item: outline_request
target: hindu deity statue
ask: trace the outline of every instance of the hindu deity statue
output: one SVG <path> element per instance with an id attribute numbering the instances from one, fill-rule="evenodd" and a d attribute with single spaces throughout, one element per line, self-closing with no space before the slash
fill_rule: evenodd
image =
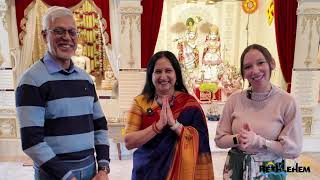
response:
<path id="1" fill-rule="evenodd" d="M 223 65 L 223 73 L 219 76 L 222 76 L 218 79 L 220 79 L 220 84 L 222 87 L 222 91 L 224 96 L 228 97 L 229 96 L 233 93 L 241 89 L 242 89 L 242 79 L 238 69 L 237 69 L 235 65 L 231 65 L 228 63 L 227 63 Z"/>
<path id="2" fill-rule="evenodd" d="M 178 43 L 177 47 L 179 51 L 178 59 L 181 64 L 183 68 L 189 71 L 193 71 L 194 69 L 198 67 L 199 61 L 199 51 L 197 45 L 197 30 L 196 21 L 193 17 L 189 17 L 186 21 L 187 30 L 184 36 L 185 37 L 179 38 L 177 39 Z"/>
<path id="3" fill-rule="evenodd" d="M 222 63 L 221 55 L 220 50 L 221 43 L 220 42 L 220 35 L 218 26 L 214 25 L 211 25 L 208 35 L 206 37 L 205 44 L 203 52 L 202 65 L 202 70 L 204 73 L 204 79 L 207 81 L 217 81 L 218 79 L 218 73 L 217 66 Z"/>
<path id="4" fill-rule="evenodd" d="M 113 87 L 112 87 L 114 84 L 116 80 L 116 79 L 113 72 L 110 64 L 108 64 L 104 73 L 104 78 L 101 82 L 101 88 L 103 89 L 112 90 Z"/>
<path id="5" fill-rule="evenodd" d="M 90 74 L 92 70 L 91 67 L 90 59 L 87 57 L 83 55 L 82 56 L 83 50 L 83 46 L 79 43 L 77 47 L 77 49 L 74 56 L 72 56 L 72 59 L 71 57 L 73 63 L 80 68 L 84 70 L 89 74 L 93 81 L 95 81 L 95 77 Z"/>

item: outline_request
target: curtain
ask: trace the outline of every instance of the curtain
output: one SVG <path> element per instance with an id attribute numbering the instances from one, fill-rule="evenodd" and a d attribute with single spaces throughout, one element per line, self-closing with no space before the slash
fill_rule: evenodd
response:
<path id="1" fill-rule="evenodd" d="M 110 21 L 111 33 L 111 39 L 115 39 L 114 40 L 112 44 L 112 47 L 109 46 L 105 47 L 107 50 L 108 55 L 110 64 L 113 72 L 117 80 L 119 76 L 119 72 L 120 52 L 120 16 L 119 11 L 120 1 L 118 0 L 111 0 L 110 3 L 110 19 L 113 21 Z"/>
<path id="2" fill-rule="evenodd" d="M 30 10 L 31 3 L 34 3 L 35 0 L 15 0 L 16 8 L 16 18 L 18 30 L 19 40 L 20 38 L 20 42 L 22 45 L 22 40 L 24 37 L 25 33 L 20 33 L 24 31 L 25 31 L 26 18 L 24 21 L 24 19 Z M 56 5 L 57 6 L 62 6 L 69 7 L 74 6 L 80 2 L 82 1 L 80 0 L 41 0 L 45 3 L 50 6 Z"/>
<path id="3" fill-rule="evenodd" d="M 102 33 L 104 34 L 106 39 L 106 43 L 107 43 L 111 44 L 110 29 L 110 21 L 109 4 L 109 0 L 93 0 L 96 5 L 101 9 L 101 14 L 103 18 L 103 22 L 101 22 L 105 25 L 104 28 L 105 28 Z M 105 33 L 106 31 L 107 33 L 107 34 Z"/>
<path id="4" fill-rule="evenodd" d="M 20 51 L 19 44 L 18 31 L 17 27 L 16 14 L 15 1 L 8 1 L 8 11 L 10 12 L 9 16 L 8 27 L 9 40 L 10 56 L 12 66 L 14 85 L 16 88 L 17 84 L 17 78 L 19 77 L 16 71 L 17 63 L 20 62 Z"/>
<path id="5" fill-rule="evenodd" d="M 16 18 L 18 30 L 18 34 L 21 41 L 24 35 L 24 34 L 20 32 L 23 32 L 23 28 L 20 27 L 26 23 L 23 19 L 26 15 L 30 9 L 30 5 L 34 0 L 15 0 L 16 5 L 17 3 L 16 10 Z M 111 24 L 110 23 L 109 12 L 109 1 L 107 0 L 90 0 L 93 1 L 100 8 L 102 16 L 107 25 Z M 74 6 L 80 3 L 82 1 L 80 0 L 42 0 L 44 3 L 50 6 L 63 6 L 69 8 Z M 110 34 L 110 26 L 106 26 L 105 30 L 109 36 Z M 108 43 L 111 43 L 111 38 L 108 38 Z"/>
<path id="6" fill-rule="evenodd" d="M 45 41 L 44 41 L 41 33 L 42 29 L 42 18 L 45 13 L 46 13 L 48 8 L 46 4 L 45 4 L 40 0 L 36 0 L 36 3 L 34 7 L 35 8 L 36 18 L 36 23 L 34 27 L 30 30 L 29 28 L 27 31 L 27 32 L 32 31 L 34 31 L 34 41 L 33 45 L 32 54 L 33 63 L 42 58 L 46 51 L 47 51 L 47 47 Z"/>
<path id="7" fill-rule="evenodd" d="M 34 42 L 35 38 L 34 39 L 35 33 L 35 31 L 28 31 L 24 37 L 23 40 L 23 44 L 25 44 L 26 45 L 22 46 L 20 60 L 16 65 L 16 67 L 17 77 L 19 78 L 22 73 L 33 64 L 32 50 L 34 46 Z M 32 8 L 27 15 L 28 21 L 26 25 L 26 29 L 29 30 L 34 29 L 32 28 L 36 27 L 36 8 Z"/>
<path id="8" fill-rule="evenodd" d="M 69 8 L 76 5 L 82 1 L 80 0 L 41 0 L 45 3 L 50 6 L 63 6 Z"/>
<path id="9" fill-rule="evenodd" d="M 146 68 L 150 57 L 153 55 L 157 40 L 160 27 L 162 13 L 163 5 L 163 1 L 165 0 L 142 0 L 143 12 L 141 18 L 141 66 L 142 68 Z"/>
<path id="10" fill-rule="evenodd" d="M 21 47 L 14 47 L 17 51 L 11 53 L 15 60 L 15 66 L 14 71 L 17 79 L 32 63 L 33 65 L 32 60 L 36 58 L 32 56 L 33 49 L 35 42 L 35 30 L 33 31 L 34 27 L 36 27 L 36 11 L 34 5 L 41 1 L 47 5 L 51 6 L 54 5 L 63 6 L 69 8 L 75 7 L 81 4 L 82 0 L 63 0 L 65 1 L 59 0 L 15 0 L 16 25 L 18 26 L 18 32 L 17 32 L 20 42 Z M 104 42 L 110 46 L 111 40 L 110 36 L 110 31 L 109 4 L 109 0 L 89 0 L 96 8 L 98 12 L 102 17 L 102 32 L 105 37 Z M 22 46 L 27 43 L 29 46 Z"/>
<path id="11" fill-rule="evenodd" d="M 24 18 L 27 14 L 30 9 L 31 4 L 33 0 L 15 0 L 16 14 L 16 19 L 18 31 L 18 36 L 25 36 L 23 35 L 25 34 L 20 32 L 25 32 L 25 26 L 26 20 Z M 20 43 L 22 43 L 21 40 Z M 20 37 L 19 39 L 21 39 Z"/>
<path id="12" fill-rule="evenodd" d="M 291 81 L 292 73 L 294 58 L 295 45 L 296 35 L 297 17 L 296 12 L 298 5 L 297 0 L 274 0 L 274 7 L 275 25 L 276 39 L 280 65 L 284 78 L 287 84 L 287 92 L 290 92 L 291 88 Z"/>

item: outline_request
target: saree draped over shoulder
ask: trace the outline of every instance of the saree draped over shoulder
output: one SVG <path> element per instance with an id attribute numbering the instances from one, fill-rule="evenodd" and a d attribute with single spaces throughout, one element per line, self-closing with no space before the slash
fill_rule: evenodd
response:
<path id="1" fill-rule="evenodd" d="M 171 108 L 174 118 L 182 124 L 183 128 L 180 137 L 168 127 L 165 127 L 160 134 L 158 134 L 152 139 L 135 151 L 133 155 L 133 161 L 132 180 L 214 180 L 213 168 L 210 149 L 208 131 L 205 116 L 199 104 L 194 97 L 186 93 L 180 92 L 176 92 L 176 97 Z M 128 124 L 126 128 L 126 133 L 128 133 L 144 129 L 152 125 L 152 123 L 159 120 L 161 107 L 156 102 L 147 102 L 146 98 L 142 95 L 135 97 L 133 105 L 129 113 L 128 120 Z"/>

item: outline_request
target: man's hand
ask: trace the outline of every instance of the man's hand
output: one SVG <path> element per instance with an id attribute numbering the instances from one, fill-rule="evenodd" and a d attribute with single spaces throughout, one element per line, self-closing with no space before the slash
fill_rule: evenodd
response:
<path id="1" fill-rule="evenodd" d="M 77 180 L 77 178 L 76 177 L 72 177 L 71 180 Z"/>
<path id="2" fill-rule="evenodd" d="M 109 180 L 107 173 L 104 171 L 98 171 L 98 173 L 91 179 L 94 180 Z"/>

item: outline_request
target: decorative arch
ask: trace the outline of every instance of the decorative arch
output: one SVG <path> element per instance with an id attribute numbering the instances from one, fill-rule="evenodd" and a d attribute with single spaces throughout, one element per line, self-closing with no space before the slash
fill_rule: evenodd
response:
<path id="1" fill-rule="evenodd" d="M 81 5 L 83 2 L 88 1 L 92 2 L 96 7 L 96 9 L 101 16 L 102 18 L 101 20 L 104 28 L 103 30 L 106 37 L 106 43 L 111 44 L 110 28 L 111 27 L 107 25 L 110 24 L 109 7 L 109 1 L 105 0 L 70 0 L 66 1 L 56 0 L 42 0 L 43 2 L 49 6 L 63 6 L 67 8 L 73 9 Z M 35 0 L 15 0 L 16 8 L 16 13 L 18 32 L 20 43 L 21 46 L 22 42 L 22 41 L 25 34 L 26 30 L 27 15 L 31 8 L 34 6 Z"/>
<path id="2" fill-rule="evenodd" d="M 86 25 L 82 27 L 84 31 L 81 33 L 84 37 L 89 34 L 91 38 L 83 38 L 85 48 L 83 55 L 90 58 L 91 69 L 91 74 L 97 77 L 99 83 L 105 78 L 104 76 L 106 73 L 115 75 L 112 73 L 118 70 L 113 69 L 113 64 L 107 54 L 108 49 L 111 48 L 111 44 L 109 10 L 109 1 L 95 0 L 72 0 L 65 3 L 55 0 L 15 0 L 20 2 L 16 4 L 16 14 L 18 29 L 19 39 L 22 52 L 21 56 L 18 61 L 22 61 L 19 64 L 19 71 L 16 73 L 18 78 L 28 67 L 34 63 L 34 60 L 41 58 L 46 50 L 44 43 L 41 37 L 41 19 L 47 8 L 54 5 L 66 7 L 72 10 L 76 17 L 76 13 L 80 9 L 82 17 L 85 13 L 86 18 L 90 18 L 91 25 L 96 26 L 94 27 Z M 81 10 L 90 3 L 90 12 Z M 31 37 L 28 36 L 32 36 L 32 42 L 27 47 L 22 44 L 31 41 Z M 31 28 L 33 32 L 26 34 Z M 92 19 L 94 19 L 94 24 L 92 20 Z"/>

